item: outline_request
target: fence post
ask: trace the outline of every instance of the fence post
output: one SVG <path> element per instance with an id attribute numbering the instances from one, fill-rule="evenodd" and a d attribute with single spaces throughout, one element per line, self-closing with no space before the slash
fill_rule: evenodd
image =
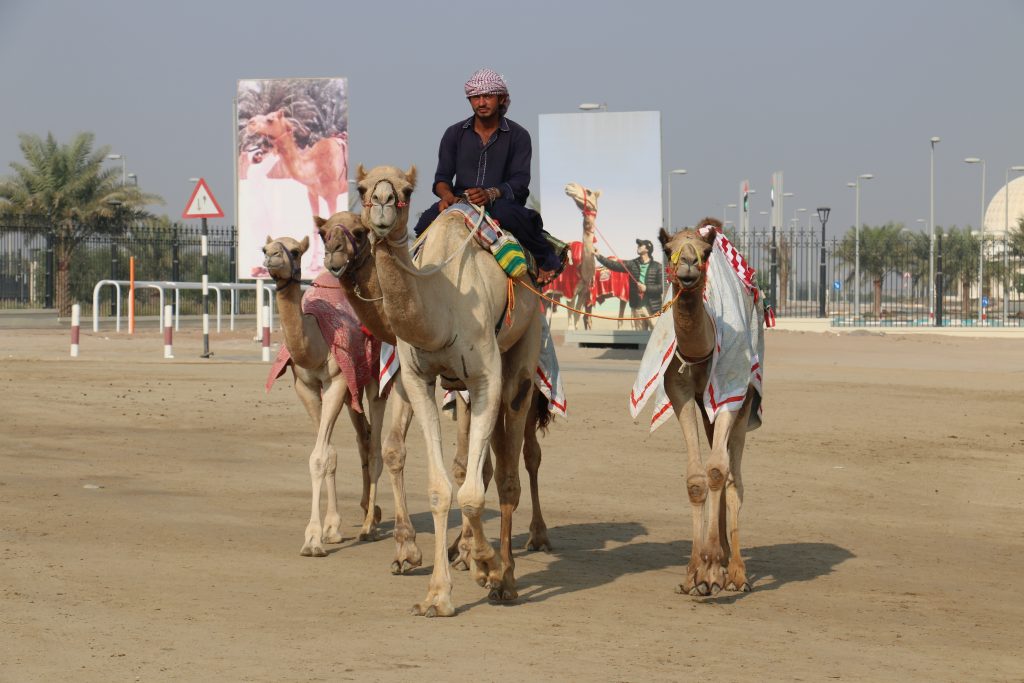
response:
<path id="1" fill-rule="evenodd" d="M 827 217 L 827 208 L 826 210 L 826 221 L 821 221 L 821 234 L 819 274 L 819 318 L 826 318 L 826 278 L 827 274 L 826 265 L 825 228 Z"/>
<path id="2" fill-rule="evenodd" d="M 776 234 L 776 225 L 772 229 L 769 253 L 770 259 L 770 291 L 769 304 L 778 314 L 777 297 L 777 278 L 778 272 Z"/>
<path id="3" fill-rule="evenodd" d="M 1004 233 L 1002 250 L 1003 256 L 1002 299 L 1002 325 L 1007 327 L 1008 321 L 1009 293 L 1010 280 L 1009 269 L 1009 236 Z"/>
<path id="4" fill-rule="evenodd" d="M 45 260 L 45 281 L 44 308 L 54 308 L 55 289 L 54 272 L 54 250 L 55 234 L 51 226 L 51 230 L 46 235 Z"/>
<path id="5" fill-rule="evenodd" d="M 935 312 L 935 327 L 943 327 L 943 321 L 943 265 L 942 236 L 941 232 L 937 237 L 936 254 L 935 291 L 936 299 L 934 308 Z"/>
<path id="6" fill-rule="evenodd" d="M 175 223 L 172 226 L 171 244 L 172 248 L 172 269 L 171 280 L 174 282 L 180 282 L 180 254 L 179 247 L 180 243 L 179 236 L 180 224 Z M 177 315 L 177 296 L 172 304 L 174 313 Z"/>
<path id="7" fill-rule="evenodd" d="M 111 236 L 110 241 L 110 255 L 111 259 L 110 272 L 110 280 L 117 280 L 117 262 L 118 264 L 116 237 Z M 111 297 L 110 314 L 112 316 L 116 316 L 117 299 L 116 294 Z"/>
<path id="8" fill-rule="evenodd" d="M 236 283 L 239 281 L 237 273 L 237 252 L 236 248 L 238 235 L 236 225 L 231 225 L 231 241 L 229 247 L 229 273 L 230 281 Z M 235 290 L 232 289 L 232 305 L 231 316 L 237 315 L 239 311 L 238 304 L 239 297 L 235 296 Z M 232 319 L 232 331 L 233 329 L 233 317 Z"/>

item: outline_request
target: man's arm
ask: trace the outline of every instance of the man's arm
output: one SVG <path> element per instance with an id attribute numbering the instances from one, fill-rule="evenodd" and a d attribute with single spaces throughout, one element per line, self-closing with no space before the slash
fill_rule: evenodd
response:
<path id="1" fill-rule="evenodd" d="M 432 189 L 435 195 L 444 200 L 452 196 L 452 185 L 455 175 L 457 147 L 457 132 L 450 126 L 443 135 L 439 147 L 437 168 Z"/>
<path id="2" fill-rule="evenodd" d="M 595 254 L 595 257 L 602 265 L 610 270 L 617 272 L 628 272 L 623 262 L 607 258 L 599 254 Z"/>
<path id="3" fill-rule="evenodd" d="M 502 197 L 523 204 L 529 195 L 530 171 L 532 156 L 532 142 L 529 134 L 524 128 L 516 131 L 511 141 L 510 155 L 507 167 L 507 176 L 499 187 Z"/>

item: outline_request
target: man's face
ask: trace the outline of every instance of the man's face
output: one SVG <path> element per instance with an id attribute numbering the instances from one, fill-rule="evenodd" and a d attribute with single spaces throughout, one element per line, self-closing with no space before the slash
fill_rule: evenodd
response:
<path id="1" fill-rule="evenodd" d="M 475 114 L 483 118 L 489 117 L 498 112 L 499 106 L 504 96 L 495 94 L 485 94 L 483 95 L 477 95 L 469 97 L 468 99 Z"/>
<path id="2" fill-rule="evenodd" d="M 649 253 L 649 251 L 646 244 L 638 244 L 637 248 L 637 252 L 638 256 L 642 256 Z"/>

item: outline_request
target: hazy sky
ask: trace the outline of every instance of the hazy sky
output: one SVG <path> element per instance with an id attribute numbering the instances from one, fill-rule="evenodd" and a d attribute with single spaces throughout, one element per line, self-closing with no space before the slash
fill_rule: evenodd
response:
<path id="1" fill-rule="evenodd" d="M 980 213 L 981 169 L 962 162 L 967 155 L 987 160 L 987 200 L 1001 187 L 1006 167 L 1024 163 L 1024 90 L 1021 86 L 1024 4 L 1021 0 L 976 1 L 734 2 L 729 3 L 524 1 L 512 3 L 329 2 L 168 2 L 0 0 L 0 173 L 19 158 L 17 132 L 52 133 L 65 142 L 77 131 L 91 131 L 125 159 L 145 189 L 165 196 L 167 214 L 179 216 L 191 189 L 188 177 L 203 175 L 233 219 L 233 98 L 238 78 L 342 76 L 349 78 L 351 163 L 419 165 L 424 179 L 412 205 L 417 212 L 427 205 L 439 138 L 445 126 L 470 113 L 462 92 L 463 81 L 479 66 L 490 65 L 508 78 L 513 101 L 509 115 L 537 136 L 538 114 L 575 111 L 580 102 L 604 102 L 613 111 L 661 110 L 664 170 L 687 168 L 689 175 L 672 179 L 674 223 L 690 223 L 736 200 L 738 181 L 748 177 L 755 190 L 752 213 L 759 226 L 772 171 L 785 171 L 785 190 L 797 193 L 786 205 L 787 218 L 799 207 L 831 206 L 830 234 L 853 225 L 854 193 L 845 185 L 860 173 L 876 174 L 862 185 L 861 218 L 867 224 L 899 220 L 916 230 L 929 211 L 929 136 L 943 137 L 936 149 L 936 223 L 977 225 Z M 579 227 L 548 226 L 572 238 Z"/>

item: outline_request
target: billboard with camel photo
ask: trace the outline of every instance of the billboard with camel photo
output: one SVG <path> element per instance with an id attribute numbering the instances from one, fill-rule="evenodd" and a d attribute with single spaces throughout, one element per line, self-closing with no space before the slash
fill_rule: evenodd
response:
<path id="1" fill-rule="evenodd" d="M 314 225 L 313 216 L 327 217 L 348 207 L 348 175 L 347 84 L 345 78 L 240 79 L 237 89 L 237 160 L 238 278 L 267 278 L 262 249 L 268 236 L 302 238 L 308 236 L 311 243 L 301 262 L 303 279 L 313 279 L 322 269 L 322 246 Z"/>

